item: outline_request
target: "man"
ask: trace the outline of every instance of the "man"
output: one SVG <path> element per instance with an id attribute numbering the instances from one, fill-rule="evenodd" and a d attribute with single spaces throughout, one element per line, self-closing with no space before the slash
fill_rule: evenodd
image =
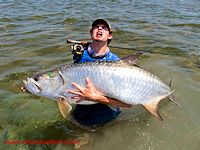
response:
<path id="1" fill-rule="evenodd" d="M 75 122 L 85 126 L 93 126 L 97 125 L 104 124 L 111 121 L 117 117 L 120 113 L 121 112 L 119 108 L 120 107 L 129 107 L 131 106 L 115 99 L 109 98 L 105 96 L 101 93 L 95 87 L 95 83 L 94 83 L 88 78 L 86 78 L 86 87 L 82 87 L 76 83 L 72 83 L 72 85 L 78 90 L 69 90 L 67 91 L 75 95 L 73 99 L 79 102 L 85 99 L 92 101 L 98 102 L 97 104 L 89 105 L 77 105 L 72 113 L 73 123 L 75 120 Z M 74 56 L 73 58 L 76 64 L 78 62 L 99 61 L 106 60 L 115 61 L 119 60 L 119 57 L 109 51 L 108 45 L 111 41 L 112 37 L 112 31 L 111 27 L 108 22 L 103 19 L 97 19 L 92 23 L 92 27 L 90 31 L 90 35 L 92 40 L 91 46 L 90 44 L 84 51 L 82 56 L 80 57 Z"/>

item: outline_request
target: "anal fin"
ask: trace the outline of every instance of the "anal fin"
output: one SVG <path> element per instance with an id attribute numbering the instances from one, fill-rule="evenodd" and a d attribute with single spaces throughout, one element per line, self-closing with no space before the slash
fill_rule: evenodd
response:
<path id="1" fill-rule="evenodd" d="M 169 92 L 168 94 L 161 96 L 159 96 L 151 100 L 152 101 L 145 104 L 143 104 L 143 108 L 144 107 L 153 115 L 157 118 L 162 121 L 163 120 L 159 112 L 158 111 L 158 105 L 161 100 L 171 95 L 174 91 Z"/>
<path id="2" fill-rule="evenodd" d="M 143 107 L 146 109 L 153 115 L 157 118 L 162 121 L 163 120 L 159 112 L 158 113 L 158 109 L 157 106 L 156 106 L 149 104 L 143 104 Z"/>

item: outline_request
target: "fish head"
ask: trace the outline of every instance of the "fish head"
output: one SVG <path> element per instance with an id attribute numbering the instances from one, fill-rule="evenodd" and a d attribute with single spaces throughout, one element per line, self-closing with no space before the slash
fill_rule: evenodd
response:
<path id="1" fill-rule="evenodd" d="M 43 74 L 32 76 L 34 77 L 26 78 L 28 79 L 23 81 L 25 89 L 29 92 L 35 95 L 42 96 L 46 97 L 51 98 L 57 97 L 58 92 L 57 92 L 59 88 L 61 88 L 63 86 L 62 82 L 63 78 L 62 80 L 58 72 L 59 71 L 50 71 L 52 72 L 47 72 Z"/>
<path id="2" fill-rule="evenodd" d="M 35 78 L 27 78 L 27 80 L 23 80 L 24 86 L 25 89 L 29 92 L 33 94 L 36 94 L 40 93 L 41 90 L 37 83 L 38 82 L 33 79 Z"/>

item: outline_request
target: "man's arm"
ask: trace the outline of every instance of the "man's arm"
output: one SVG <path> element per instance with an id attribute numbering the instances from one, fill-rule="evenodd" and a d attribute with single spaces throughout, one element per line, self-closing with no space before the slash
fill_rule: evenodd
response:
<path id="1" fill-rule="evenodd" d="M 89 78 L 86 78 L 86 88 L 82 87 L 76 83 L 72 83 L 73 86 L 77 88 L 77 90 L 68 90 L 68 92 L 74 94 L 75 96 L 71 98 L 77 101 L 77 103 L 78 103 L 86 99 L 88 100 L 97 102 L 102 103 L 108 105 L 110 105 L 120 107 L 126 107 L 130 108 L 132 106 L 128 104 L 127 104 L 115 99 L 104 96 L 103 94 L 96 89 L 92 82 Z"/>

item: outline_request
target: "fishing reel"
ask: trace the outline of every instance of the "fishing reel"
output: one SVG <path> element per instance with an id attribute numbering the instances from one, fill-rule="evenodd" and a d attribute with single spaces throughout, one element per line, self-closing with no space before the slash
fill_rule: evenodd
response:
<path id="1" fill-rule="evenodd" d="M 75 43 L 75 44 L 71 46 L 71 48 L 72 54 L 77 55 L 82 55 L 84 50 L 84 48 L 82 44 Z"/>
<path id="2" fill-rule="evenodd" d="M 71 47 L 72 54 L 77 55 L 82 55 L 84 51 L 84 50 L 88 45 L 89 47 L 90 42 L 82 41 L 77 41 L 68 39 L 67 42 L 68 43 L 73 43 L 73 45 Z"/>

